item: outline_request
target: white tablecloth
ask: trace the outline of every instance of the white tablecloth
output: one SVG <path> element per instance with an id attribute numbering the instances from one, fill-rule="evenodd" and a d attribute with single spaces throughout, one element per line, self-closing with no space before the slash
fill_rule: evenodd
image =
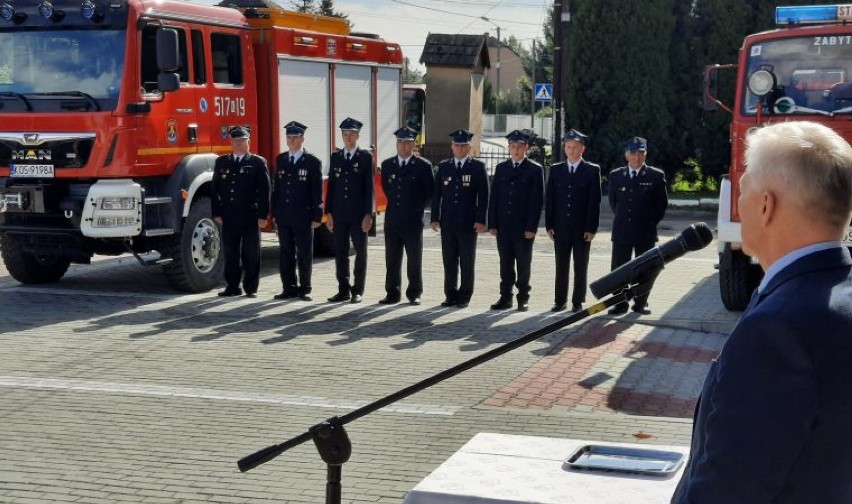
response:
<path id="1" fill-rule="evenodd" d="M 563 466 L 564 460 L 582 446 L 592 444 L 665 450 L 688 454 L 687 447 L 640 444 L 606 443 L 595 441 L 483 433 L 479 433 L 422 481 L 406 497 L 403 504 L 519 504 L 523 503 L 556 504 L 580 503 L 585 504 L 658 504 L 668 502 L 682 474 L 683 467 L 672 477 L 639 476 L 610 473 L 566 470 Z"/>

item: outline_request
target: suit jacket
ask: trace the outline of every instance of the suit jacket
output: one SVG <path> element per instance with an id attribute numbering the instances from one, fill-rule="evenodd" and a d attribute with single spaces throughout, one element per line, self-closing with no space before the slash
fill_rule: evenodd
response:
<path id="1" fill-rule="evenodd" d="M 635 179 L 630 179 L 628 166 L 621 167 L 610 172 L 608 197 L 610 206 L 615 215 L 612 230 L 612 241 L 619 244 L 630 245 L 653 243 L 658 240 L 657 226 L 664 216 L 668 204 L 665 175 L 663 171 L 644 164 Z"/>
<path id="2" fill-rule="evenodd" d="M 672 502 L 680 504 L 723 503 L 727 504 L 794 503 L 842 504 L 852 502 L 852 323 L 852 257 L 847 249 L 835 248 L 814 253 L 800 258 L 773 277 L 762 294 L 756 294 L 709 371 L 696 411 L 690 459 Z"/>
<path id="3" fill-rule="evenodd" d="M 473 232 L 475 223 L 486 224 L 489 194 L 488 189 L 488 180 L 484 163 L 469 157 L 461 169 L 456 168 L 454 159 L 445 160 L 440 163 L 436 175 L 432 200 L 431 221 L 440 223 L 441 228 L 450 231 L 469 231 Z"/>
<path id="4" fill-rule="evenodd" d="M 432 165 L 428 160 L 414 156 L 409 159 L 408 163 L 404 168 L 399 166 L 399 160 L 398 155 L 383 161 L 381 165 L 381 179 L 382 187 L 387 198 L 387 205 L 385 219 L 385 232 L 401 233 L 423 228 L 423 218 L 426 204 L 431 196 L 434 188 L 434 179 Z"/>
<path id="5" fill-rule="evenodd" d="M 372 215 L 374 208 L 374 181 L 372 161 L 372 156 L 369 151 L 358 148 L 354 156 L 348 162 L 345 158 L 345 151 L 340 149 L 332 153 L 330 163 L 326 201 L 326 212 L 332 215 L 335 221 L 360 223 L 365 216 Z"/>
<path id="6" fill-rule="evenodd" d="M 569 241 L 573 238 L 581 240 L 585 232 L 596 234 L 599 226 L 600 208 L 602 196 L 600 166 L 581 159 L 575 173 L 571 175 L 567 161 L 552 165 L 546 186 L 545 205 L 545 226 L 547 230 L 553 230 L 555 241 Z"/>
<path id="7" fill-rule="evenodd" d="M 272 198 L 272 213 L 279 226 L 309 227 L 312 222 L 321 222 L 323 206 L 322 197 L 322 172 L 320 159 L 305 151 L 295 164 L 291 164 L 289 150 L 277 155 Z"/>
<path id="8" fill-rule="evenodd" d="M 526 157 L 516 169 L 511 159 L 497 165 L 494 176 L 492 180 L 488 224 L 489 229 L 497 229 L 499 234 L 505 233 L 514 238 L 524 238 L 524 232 L 537 232 L 541 216 L 544 196 L 544 167 Z"/>
<path id="9" fill-rule="evenodd" d="M 211 208 L 213 217 L 222 217 L 223 223 L 246 224 L 254 222 L 258 219 L 265 219 L 269 216 L 270 184 L 266 160 L 262 157 L 248 152 L 239 163 L 235 163 L 231 154 L 219 156 L 214 163 L 214 171 L 211 190 L 212 194 Z"/>

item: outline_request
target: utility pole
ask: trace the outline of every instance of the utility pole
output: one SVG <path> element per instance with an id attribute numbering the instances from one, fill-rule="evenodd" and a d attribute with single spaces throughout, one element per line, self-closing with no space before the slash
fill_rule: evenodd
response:
<path id="1" fill-rule="evenodd" d="M 531 101 L 530 103 L 531 107 L 530 111 L 531 115 L 531 124 L 530 126 L 533 131 L 535 131 L 535 105 L 536 99 L 535 95 L 536 73 L 536 63 L 537 59 L 536 54 L 536 41 L 534 38 L 532 41 L 532 73 L 530 85 L 531 87 Z"/>
<path id="2" fill-rule="evenodd" d="M 554 161 L 562 160 L 564 156 L 563 149 L 555 147 L 561 144 L 563 121 L 563 106 L 565 91 L 567 87 L 567 65 L 566 65 L 568 26 L 570 19 L 569 0 L 554 0 L 554 52 L 553 56 L 554 64 L 553 102 L 554 112 L 554 134 L 553 145 Z"/>
<path id="3" fill-rule="evenodd" d="M 480 16 L 481 19 L 490 23 L 496 27 L 497 33 L 497 51 L 496 74 L 496 83 L 495 106 L 495 129 L 498 129 L 500 123 L 499 118 L 500 94 L 500 84 L 501 62 L 501 48 L 502 44 L 501 39 L 501 27 L 486 16 Z"/>

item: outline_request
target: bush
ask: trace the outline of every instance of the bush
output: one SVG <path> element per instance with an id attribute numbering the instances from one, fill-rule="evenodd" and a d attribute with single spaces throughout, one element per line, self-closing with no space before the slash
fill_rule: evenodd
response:
<path id="1" fill-rule="evenodd" d="M 716 179 L 712 176 L 704 175 L 698 162 L 695 158 L 689 158 L 680 170 L 676 172 L 671 184 L 672 190 L 676 192 L 718 193 L 718 184 Z"/>

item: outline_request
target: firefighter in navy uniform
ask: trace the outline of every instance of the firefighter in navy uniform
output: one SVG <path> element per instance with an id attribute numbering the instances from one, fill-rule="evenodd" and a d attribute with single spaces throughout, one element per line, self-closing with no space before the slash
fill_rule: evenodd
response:
<path id="1" fill-rule="evenodd" d="M 260 246 L 260 228 L 265 227 L 269 213 L 270 185 L 266 159 L 250 152 L 250 133 L 247 128 L 238 126 L 230 130 L 232 154 L 220 156 L 215 162 L 213 179 L 211 208 L 214 221 L 222 226 L 223 251 L 225 259 L 225 271 L 226 289 L 217 295 L 224 297 L 241 295 L 240 280 L 246 297 L 255 298 L 259 283 L 261 251 Z"/>
<path id="2" fill-rule="evenodd" d="M 326 203 L 327 226 L 333 235 L 338 293 L 327 300 L 331 302 L 345 302 L 360 303 L 364 292 L 367 263 L 367 233 L 372 226 L 372 216 L 374 205 L 373 182 L 373 158 L 371 152 L 359 148 L 357 144 L 362 123 L 354 119 L 348 117 L 340 123 L 344 147 L 331 154 Z M 349 258 L 350 239 L 355 250 L 354 281 L 350 285 Z"/>
<path id="3" fill-rule="evenodd" d="M 574 268 L 574 282 L 572 298 L 572 311 L 581 311 L 587 289 L 587 276 L 590 246 L 598 230 L 602 195 L 600 166 L 587 161 L 582 157 L 589 136 L 571 128 L 563 137 L 563 147 L 567 160 L 551 166 L 545 192 L 545 227 L 554 244 L 555 260 L 555 292 L 553 312 L 565 310 L 567 305 L 570 268 L 570 260 L 573 254 Z"/>
<path id="4" fill-rule="evenodd" d="M 543 206 L 544 188 L 544 171 L 542 166 L 526 157 L 529 139 L 526 134 L 517 129 L 508 134 L 510 158 L 497 165 L 492 182 L 491 196 L 489 204 L 488 225 L 490 233 L 497 238 L 497 245 L 500 262 L 500 296 L 497 302 L 490 306 L 492 310 L 504 310 L 512 307 L 512 293 L 513 285 L 517 286 L 517 311 L 527 311 L 531 288 L 529 284 L 534 240 L 538 229 Z"/>
<path id="5" fill-rule="evenodd" d="M 398 154 L 383 161 L 381 165 L 381 179 L 382 187 L 387 198 L 387 205 L 384 223 L 386 270 L 386 297 L 380 300 L 379 304 L 395 304 L 401 300 L 401 273 L 403 249 L 407 258 L 407 269 L 408 285 L 405 294 L 411 305 L 420 305 L 423 290 L 422 271 L 423 221 L 425 206 L 432 194 L 434 187 L 434 179 L 431 162 L 413 155 L 417 131 L 405 127 L 394 132 Z"/>
<path id="6" fill-rule="evenodd" d="M 612 239 L 613 245 L 611 266 L 613 270 L 652 248 L 658 239 L 657 226 L 664 216 L 668 205 L 665 175 L 663 171 L 645 164 L 647 153 L 647 140 L 640 137 L 633 137 L 625 143 L 625 155 L 628 165 L 611 171 L 609 177 L 609 203 L 614 215 L 612 230 Z M 633 311 L 640 314 L 651 314 L 646 304 L 654 278 L 649 278 L 647 284 L 647 292 L 634 299 Z M 626 313 L 628 309 L 628 302 L 618 304 L 609 310 L 609 314 L 618 315 Z"/>
<path id="7" fill-rule="evenodd" d="M 484 163 L 470 157 L 472 132 L 460 129 L 448 135 L 452 138 L 453 158 L 441 162 L 437 171 L 432 199 L 431 228 L 435 231 L 440 230 L 444 271 L 444 287 L 445 299 L 440 306 L 464 308 L 468 306 L 474 289 L 474 268 L 478 233 L 485 231 L 488 205 L 488 181 Z"/>
<path id="8" fill-rule="evenodd" d="M 322 174 L 321 161 L 315 156 L 305 151 L 303 147 L 306 126 L 294 121 L 285 126 L 288 150 L 277 156 L 272 199 L 272 214 L 276 222 L 280 247 L 279 265 L 283 289 L 281 293 L 274 296 L 275 299 L 299 298 L 305 301 L 311 301 L 311 283 L 314 230 L 322 224 Z"/>

